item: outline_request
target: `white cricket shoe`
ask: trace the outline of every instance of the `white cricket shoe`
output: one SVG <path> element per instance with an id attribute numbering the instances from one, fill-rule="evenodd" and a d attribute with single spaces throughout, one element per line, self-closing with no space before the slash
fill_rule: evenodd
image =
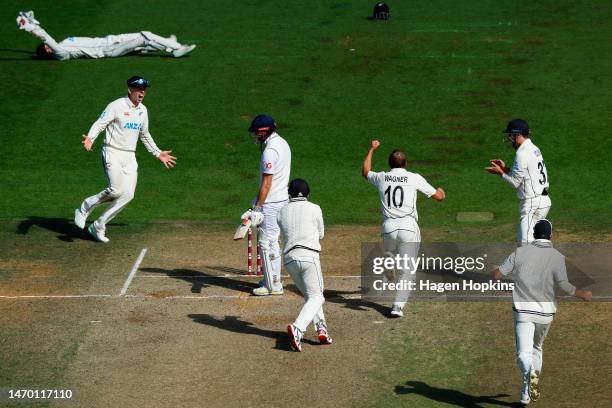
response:
<path id="1" fill-rule="evenodd" d="M 110 241 L 104 234 L 105 233 L 101 233 L 94 227 L 94 223 L 91 223 L 87 230 L 90 234 L 95 240 L 100 242 L 107 243 Z"/>
<path id="2" fill-rule="evenodd" d="M 19 15 L 27 20 L 30 24 L 39 25 L 40 25 L 40 22 L 34 18 L 34 13 L 31 9 L 30 11 L 21 11 L 20 10 Z"/>
<path id="3" fill-rule="evenodd" d="M 298 352 L 302 352 L 301 341 L 303 337 L 303 334 L 295 325 L 291 324 L 287 326 L 287 330 L 290 340 L 291 348 L 296 351 Z"/>
<path id="4" fill-rule="evenodd" d="M 403 312 L 402 308 L 398 305 L 396 305 L 394 304 L 390 312 L 390 317 L 398 318 L 399 317 L 403 317 Z"/>
<path id="5" fill-rule="evenodd" d="M 532 368 L 529 375 L 529 396 L 531 400 L 535 402 L 540 398 L 541 392 L 539 383 L 540 381 L 539 375 L 540 373 Z"/>
<path id="6" fill-rule="evenodd" d="M 183 45 L 182 47 L 176 50 L 172 51 L 172 53 L 173 57 L 178 58 L 185 56 L 196 48 L 196 45 Z"/>
<path id="7" fill-rule="evenodd" d="M 86 224 L 87 214 L 83 214 L 79 208 L 75 209 L 74 218 L 74 224 L 81 229 L 84 229 Z"/>
<path id="8" fill-rule="evenodd" d="M 316 326 L 317 330 L 317 336 L 321 344 L 326 344 L 328 345 L 333 343 L 333 339 L 330 336 L 327 329 L 325 322 L 321 321 L 319 322 L 318 322 Z"/>
<path id="9" fill-rule="evenodd" d="M 285 291 L 281 288 L 280 290 L 274 290 L 270 291 L 267 287 L 263 286 L 262 286 L 255 288 L 252 293 L 256 296 L 263 296 L 276 295 L 274 296 L 283 295 Z"/>

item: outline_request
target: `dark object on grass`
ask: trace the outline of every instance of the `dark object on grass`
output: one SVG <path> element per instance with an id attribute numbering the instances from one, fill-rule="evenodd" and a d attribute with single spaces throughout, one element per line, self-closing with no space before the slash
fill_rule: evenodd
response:
<path id="1" fill-rule="evenodd" d="M 383 2 L 379 2 L 374 6 L 373 13 L 373 19 L 376 20 L 388 20 L 391 18 L 389 6 L 385 3 Z"/>

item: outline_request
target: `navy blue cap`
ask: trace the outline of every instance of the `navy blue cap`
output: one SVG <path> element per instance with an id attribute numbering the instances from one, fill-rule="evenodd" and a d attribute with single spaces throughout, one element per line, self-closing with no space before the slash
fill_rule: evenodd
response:
<path id="1" fill-rule="evenodd" d="M 140 76 L 131 76 L 127 81 L 128 88 L 129 87 L 139 87 L 146 88 L 150 86 L 150 81 L 149 81 L 144 78 Z"/>
<path id="2" fill-rule="evenodd" d="M 524 120 L 520 119 L 512 119 L 507 125 L 506 129 L 503 133 L 515 134 L 519 134 L 525 136 L 529 136 L 530 132 L 528 123 Z"/>
<path id="3" fill-rule="evenodd" d="M 307 198 L 309 196 L 310 192 L 309 186 L 305 180 L 297 178 L 291 181 L 289 185 L 288 190 L 290 197 L 294 198 L 301 197 Z"/>
<path id="4" fill-rule="evenodd" d="M 537 222 L 534 227 L 534 239 L 543 239 L 550 240 L 552 233 L 552 225 L 550 221 L 546 219 L 542 219 Z"/>
<path id="5" fill-rule="evenodd" d="M 264 132 L 268 131 L 270 133 L 276 129 L 276 124 L 273 118 L 268 115 L 262 114 L 255 117 L 252 121 L 250 126 L 248 130 L 250 132 Z"/>

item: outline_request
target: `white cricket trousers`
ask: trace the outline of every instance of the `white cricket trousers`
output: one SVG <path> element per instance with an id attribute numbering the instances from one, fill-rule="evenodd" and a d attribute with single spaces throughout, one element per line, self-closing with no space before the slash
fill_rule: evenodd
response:
<path id="1" fill-rule="evenodd" d="M 318 322 L 325 322 L 325 319 L 322 307 L 325 301 L 323 293 L 324 287 L 322 273 L 320 263 L 318 256 L 306 256 L 302 255 L 296 256 L 291 256 L 291 253 L 298 250 L 293 250 L 290 254 L 285 256 L 285 267 L 300 291 L 304 296 L 305 302 L 298 316 L 293 324 L 304 333 L 307 329 L 309 324 L 313 323 L 316 331 Z M 308 250 L 301 250 L 301 253 Z"/>
<path id="2" fill-rule="evenodd" d="M 288 200 L 272 203 L 263 203 L 262 210 L 265 219 L 258 229 L 258 243 L 260 249 L 264 279 L 264 284 L 269 290 L 278 291 L 282 290 L 281 271 L 281 254 L 279 241 L 280 233 L 280 228 L 277 221 L 277 216 L 280 209 L 287 204 Z"/>
<path id="3" fill-rule="evenodd" d="M 536 223 L 540 220 L 546 218 L 551 206 L 551 201 L 549 196 L 539 196 L 529 199 L 521 200 L 519 206 L 520 220 L 517 238 L 517 242 L 519 246 L 524 245 L 530 242 L 534 241 L 533 230 Z"/>
<path id="4" fill-rule="evenodd" d="M 543 344 L 551 324 L 551 323 L 542 324 L 529 321 L 518 321 L 515 313 L 515 333 L 517 361 L 518 367 L 522 375 L 523 385 L 529 381 L 529 374 L 532 367 L 534 369 L 541 373 L 543 361 Z"/>
<path id="5" fill-rule="evenodd" d="M 421 238 L 419 229 L 416 223 L 411 228 L 415 231 L 400 229 L 387 233 L 383 233 L 383 244 L 386 256 L 394 256 L 398 254 L 402 256 L 406 255 L 414 259 L 418 256 Z M 406 268 L 398 269 L 397 282 L 404 280 L 409 282 L 416 280 L 416 270 L 411 266 Z M 403 308 L 407 302 L 410 295 L 410 290 L 397 291 L 393 305 Z M 413 265 L 413 263 L 408 264 Z"/>
<path id="6" fill-rule="evenodd" d="M 104 51 L 104 55 L 108 57 L 115 57 L 120 56 L 145 49 L 149 50 L 168 51 L 179 49 L 182 45 L 173 39 L 162 37 L 148 31 L 141 31 L 143 32 L 106 36 L 107 44 Z"/>
<path id="7" fill-rule="evenodd" d="M 87 216 L 98 206 L 105 203 L 109 203 L 109 206 L 93 224 L 95 229 L 103 234 L 105 233 L 106 225 L 110 221 L 133 199 L 137 182 L 137 172 L 138 166 L 134 152 L 123 151 L 105 145 L 102 149 L 102 159 L 108 182 L 108 187 L 96 195 L 87 198 L 81 203 L 80 211 Z"/>

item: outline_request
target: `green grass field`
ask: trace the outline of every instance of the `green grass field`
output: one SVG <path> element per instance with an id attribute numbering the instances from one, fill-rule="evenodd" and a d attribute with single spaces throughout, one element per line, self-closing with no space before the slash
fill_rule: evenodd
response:
<path id="1" fill-rule="evenodd" d="M 378 223 L 376 193 L 360 179 L 359 166 L 370 139 L 377 136 L 384 145 L 375 158 L 375 168 L 384 169 L 388 152 L 395 147 L 406 149 L 412 168 L 447 189 L 448 200 L 442 207 L 423 203 L 422 225 L 453 225 L 457 211 L 493 211 L 497 222 L 515 222 L 517 200 L 509 187 L 482 170 L 491 157 L 513 160 L 514 151 L 503 143 L 500 132 L 511 117 L 523 117 L 531 123 L 534 142 L 540 146 L 548 163 L 553 203 L 551 217 L 558 223 L 578 228 L 609 228 L 611 192 L 602 188 L 610 167 L 606 159 L 610 146 L 607 94 L 612 56 L 605 41 L 612 33 L 607 16 L 611 6 L 603 2 L 557 1 L 530 2 L 506 1 L 403 3 L 393 4 L 393 20 L 387 24 L 368 21 L 370 2 L 285 2 L 281 8 L 276 2 L 240 2 L 221 7 L 216 3 L 179 1 L 170 5 L 153 1 L 135 10 L 121 2 L 97 4 L 29 2 L 46 29 L 59 40 L 71 35 L 96 36 L 147 29 L 165 35 L 176 33 L 180 41 L 197 43 L 199 49 L 183 60 L 150 55 L 101 60 L 42 62 L 21 51 L 33 50 L 38 41 L 9 23 L 18 6 L 5 5 L 1 30 L 3 96 L 0 111 L 7 122 L 0 131 L 4 149 L 0 215 L 11 219 L 28 216 L 65 217 L 85 196 L 100 190 L 105 182 L 97 154 L 81 151 L 80 139 L 108 102 L 124 93 L 124 79 L 138 72 L 154 82 L 145 102 L 150 111 L 152 133 L 161 148 L 172 148 L 181 161 L 175 170 L 167 172 L 141 148 L 139 153 L 140 177 L 136 200 L 121 214 L 122 220 L 188 219 L 224 221 L 235 219 L 256 193 L 258 151 L 246 132 L 250 118 L 261 112 L 272 113 L 293 150 L 293 175 L 308 179 L 329 223 Z"/>
<path id="2" fill-rule="evenodd" d="M 447 200 L 441 205 L 421 197 L 419 210 L 424 239 L 514 241 L 518 202 L 512 189 L 483 169 L 492 157 L 511 162 L 515 152 L 502 139 L 501 131 L 514 116 L 527 119 L 547 162 L 553 206 L 549 216 L 565 241 L 612 240 L 612 192 L 607 187 L 612 126 L 608 106 L 612 64 L 610 47 L 612 3 L 601 1 L 469 1 L 391 2 L 392 20 L 387 23 L 368 21 L 374 2 L 243 0 L 225 3 L 184 0 L 135 2 L 0 1 L 0 108 L 3 161 L 0 170 L 0 290 L 0 332 L 0 388 L 73 386 L 82 406 L 152 407 L 309 405 L 324 406 L 490 407 L 512 405 L 518 388 L 509 304 L 417 302 L 402 322 L 385 320 L 380 306 L 349 298 L 359 289 L 340 279 L 326 278 L 329 313 L 337 343 L 327 350 L 308 345 L 307 353 L 295 356 L 282 347 L 284 324 L 295 316 L 301 301 L 297 296 L 265 303 L 247 296 L 254 280 L 229 278 L 213 283 L 226 270 L 243 273 L 244 246 L 223 241 L 257 192 L 259 151 L 246 131 L 252 117 L 265 112 L 275 117 L 293 152 L 292 176 L 306 178 L 331 230 L 324 265 L 326 275 L 355 275 L 360 243 L 379 239 L 378 195 L 360 176 L 361 163 L 372 138 L 383 142 L 373 161 L 376 171 L 385 169 L 388 152 L 397 147 L 407 151 L 410 168 L 447 191 Z M 125 93 L 125 80 L 136 73 L 153 81 L 146 99 L 152 134 L 160 148 L 171 149 L 179 159 L 176 169 L 167 170 L 139 146 L 139 182 L 135 198 L 110 226 L 111 245 L 95 244 L 69 224 L 75 206 L 107 184 L 99 156 L 101 136 L 91 153 L 82 150 L 80 139 L 108 103 Z M 610 407 L 610 302 L 586 305 L 564 304 L 548 340 L 546 393 L 538 407 Z M 174 59 L 158 53 L 100 60 L 42 61 L 32 58 L 38 40 L 14 26 L 18 10 L 31 10 L 57 41 L 69 36 L 99 36 L 147 30 L 199 46 L 188 58 Z M 117 295 L 141 248 L 150 248 L 126 299 Z M 466 224 L 455 221 L 460 211 L 491 211 L 494 221 Z M 265 395 L 271 372 L 277 385 Z M 7 298 L 34 295 L 44 298 Z"/>

